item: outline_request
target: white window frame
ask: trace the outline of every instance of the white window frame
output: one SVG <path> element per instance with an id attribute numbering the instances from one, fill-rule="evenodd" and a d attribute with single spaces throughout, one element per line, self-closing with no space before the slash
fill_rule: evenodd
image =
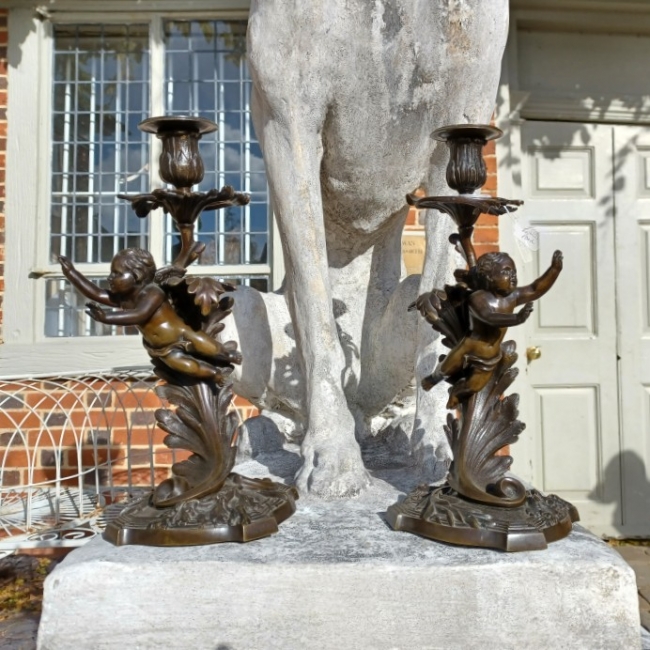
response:
<path id="1" fill-rule="evenodd" d="M 3 309 L 3 343 L 0 347 L 0 377 L 39 376 L 64 372 L 93 371 L 148 365 L 149 361 L 138 336 L 45 337 L 45 278 L 60 277 L 60 268 L 45 263 L 49 258 L 51 159 L 52 65 L 53 59 L 53 22 L 68 24 L 146 22 L 150 23 L 151 69 L 151 115 L 163 115 L 164 63 L 162 32 L 164 19 L 231 19 L 248 17 L 249 0 L 186 0 L 182 11 L 177 10 L 178 0 L 118 0 L 107 3 L 103 0 L 60 0 L 38 7 L 25 7 L 25 1 L 0 0 L 0 7 L 10 7 L 9 22 L 6 193 L 5 295 Z M 191 266 L 190 273 L 205 275 L 270 275 L 272 290 L 280 286 L 284 272 L 276 221 L 270 220 L 270 264 L 219 266 Z M 153 214 L 150 219 L 149 248 L 160 265 L 163 248 L 164 220 L 161 214 Z M 151 143 L 150 166 L 152 187 L 161 186 L 156 173 L 160 144 L 154 137 Z M 80 271 L 100 277 L 108 275 L 109 264 L 78 264 Z"/>

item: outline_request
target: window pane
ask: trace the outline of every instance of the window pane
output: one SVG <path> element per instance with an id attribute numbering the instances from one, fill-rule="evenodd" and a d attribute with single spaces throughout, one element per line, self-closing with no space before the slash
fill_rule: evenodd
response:
<path id="1" fill-rule="evenodd" d="M 165 21 L 166 66 L 165 77 L 166 113 L 198 115 L 212 119 L 219 127 L 217 132 L 203 137 L 200 146 L 206 172 L 204 180 L 198 188 L 202 191 L 231 184 L 237 191 L 254 192 L 252 205 L 219 210 L 212 218 L 202 217 L 199 223 L 199 239 L 207 246 L 198 264 L 247 264 L 266 263 L 269 258 L 267 251 L 269 238 L 268 195 L 264 166 L 260 147 L 254 133 L 250 111 L 251 82 L 245 59 L 246 47 L 246 20 L 222 21 Z M 168 218 L 166 234 L 165 261 L 170 262 L 181 244 L 172 223 Z M 256 286 L 268 288 L 268 278 L 257 279 Z"/>
<path id="2" fill-rule="evenodd" d="M 149 53 L 148 27 L 144 25 L 60 25 L 54 29 L 54 73 L 53 80 L 51 262 L 61 253 L 80 263 L 109 262 L 113 255 L 130 241 L 137 240 L 142 247 L 147 245 L 148 221 L 131 218 L 129 205 L 117 198 L 115 194 L 145 192 L 151 188 L 148 167 L 150 136 L 139 131 L 136 125 L 149 115 Z"/>
<path id="3" fill-rule="evenodd" d="M 266 235 L 251 235 L 249 239 L 250 250 L 249 254 L 252 262 L 262 264 L 267 263 L 267 255 L 268 239 Z"/>
<path id="4" fill-rule="evenodd" d="M 108 325 L 97 322 L 85 314 L 85 304 L 88 300 L 75 290 L 66 279 L 47 279 L 46 284 L 46 300 L 45 337 L 59 337 L 107 335 L 137 334 L 137 329 L 133 327 L 120 327 Z M 96 282 L 106 289 L 106 280 Z"/>

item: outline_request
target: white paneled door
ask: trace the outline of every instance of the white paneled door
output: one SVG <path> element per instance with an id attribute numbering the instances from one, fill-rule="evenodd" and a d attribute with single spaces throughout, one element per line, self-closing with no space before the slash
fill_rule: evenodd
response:
<path id="1" fill-rule="evenodd" d="M 615 182 L 617 282 L 619 381 L 621 421 L 622 514 L 624 531 L 630 535 L 650 536 L 650 384 L 650 128 L 626 127 L 614 128 L 615 166 Z"/>
<path id="2" fill-rule="evenodd" d="M 522 375 L 516 386 L 522 397 L 522 416 L 528 427 L 512 450 L 516 461 L 513 470 L 542 490 L 558 494 L 578 506 L 583 524 L 597 533 L 615 536 L 650 535 L 650 491 L 645 467 L 650 459 L 650 304 L 650 129 L 609 125 L 530 121 L 522 123 L 520 160 L 522 197 L 525 201 L 518 225 L 511 228 L 507 218 L 502 223 L 504 247 L 512 251 L 520 269 L 520 283 L 529 282 L 545 271 L 556 248 L 564 251 L 564 269 L 553 290 L 538 302 L 530 319 L 516 334 L 520 348 Z M 517 243 L 517 233 L 529 225 L 539 234 L 530 247 Z"/>

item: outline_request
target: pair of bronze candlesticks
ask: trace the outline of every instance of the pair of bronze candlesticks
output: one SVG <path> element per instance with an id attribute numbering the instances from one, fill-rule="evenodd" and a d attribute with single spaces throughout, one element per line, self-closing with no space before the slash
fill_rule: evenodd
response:
<path id="1" fill-rule="evenodd" d="M 235 287 L 206 277 L 186 277 L 187 267 L 199 257 L 205 247 L 194 238 L 195 222 L 203 211 L 248 203 L 248 197 L 229 187 L 204 193 L 190 190 L 202 180 L 204 171 L 197 144 L 202 135 L 217 129 L 213 122 L 194 117 L 164 117 L 147 119 L 139 127 L 161 139 L 160 177 L 176 189 L 156 189 L 149 194 L 119 197 L 130 201 L 139 218 L 160 207 L 172 216 L 180 232 L 181 250 L 170 266 L 157 270 L 150 252 L 130 247 L 113 257 L 107 290 L 101 289 L 84 277 L 66 257 L 59 258 L 66 278 L 89 299 L 87 314 L 102 323 L 137 326 L 157 373 L 165 382 L 156 392 L 177 409 L 157 409 L 156 422 L 166 432 L 165 445 L 191 452 L 189 458 L 171 465 L 172 476 L 156 487 L 152 493 L 126 506 L 117 519 L 108 524 L 104 537 L 113 543 L 170 546 L 253 540 L 276 532 L 278 524 L 295 512 L 296 489 L 265 479 L 249 479 L 233 473 L 238 429 L 235 415 L 229 411 L 232 391 L 229 375 L 242 358 L 234 342 L 221 343 L 216 338 L 232 308 L 232 298 L 222 295 Z M 463 253 L 469 268 L 455 271 L 456 284 L 421 295 L 413 305 L 444 338 L 450 351 L 422 383 L 427 389 L 444 380 L 451 384 L 448 407 L 457 413 L 449 416 L 445 428 L 454 457 L 445 486 L 421 486 L 386 512 L 392 527 L 450 543 L 500 548 L 509 551 L 538 549 L 567 535 L 578 516 L 574 507 L 553 495 L 545 496 L 507 475 L 512 459 L 495 453 L 515 441 L 525 425 L 517 420 L 518 395 L 502 396 L 516 376 L 514 341 L 503 342 L 508 326 L 524 323 L 532 311 L 532 302 L 549 290 L 562 270 L 562 254 L 556 251 L 550 268 L 529 286 L 517 287 L 515 265 L 505 253 L 489 253 L 477 259 L 472 242 L 473 227 L 481 213 L 500 215 L 522 202 L 471 195 L 487 180 L 482 148 L 502 132 L 489 126 L 461 125 L 438 129 L 432 136 L 447 143 L 451 152 L 446 181 L 460 195 L 447 197 L 406 198 L 410 205 L 448 213 L 459 228 L 449 241 Z M 117 307 L 120 311 L 106 311 L 100 306 Z"/>

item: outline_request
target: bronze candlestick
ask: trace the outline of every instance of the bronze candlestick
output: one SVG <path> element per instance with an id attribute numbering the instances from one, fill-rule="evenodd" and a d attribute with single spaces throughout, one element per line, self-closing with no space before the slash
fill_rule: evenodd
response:
<path id="1" fill-rule="evenodd" d="M 446 176 L 448 185 L 461 193 L 457 196 L 419 198 L 408 195 L 406 202 L 419 208 L 433 208 L 452 217 L 458 228 L 449 240 L 464 254 L 468 268 L 455 270 L 456 284 L 421 295 L 412 306 L 443 336 L 442 343 L 451 351 L 441 357 L 432 373 L 421 382 L 427 390 L 444 380 L 450 384 L 448 406 L 455 414 L 449 414 L 445 430 L 453 455 L 446 484 L 435 487 L 422 485 L 409 494 L 404 501 L 388 508 L 387 518 L 392 527 L 450 543 L 497 548 L 508 551 L 535 550 L 568 535 L 579 515 L 573 506 L 554 495 L 545 496 L 533 489 L 528 490 L 518 479 L 507 474 L 512 462 L 512 457 L 495 455 L 502 447 L 516 442 L 525 425 L 517 419 L 518 395 L 503 395 L 517 376 L 515 342 L 504 340 L 508 327 L 523 324 L 532 312 L 532 304 L 552 287 L 562 269 L 562 253 L 556 250 L 548 270 L 528 286 L 518 287 L 514 262 L 506 253 L 487 253 L 477 259 L 472 241 L 474 225 L 481 213 L 500 215 L 516 209 L 523 202 L 473 195 L 485 182 L 487 173 L 481 151 L 487 142 L 502 135 L 499 129 L 483 125 L 458 125 L 437 129 L 432 137 L 447 143 L 451 154 Z"/>
<path id="2" fill-rule="evenodd" d="M 191 456 L 172 465 L 172 477 L 159 484 L 152 493 L 127 505 L 117 519 L 108 524 L 103 537 L 116 545 L 133 544 L 168 546 L 205 544 L 229 541 L 251 541 L 277 532 L 279 524 L 295 512 L 296 489 L 265 479 L 250 479 L 231 472 L 235 462 L 238 431 L 236 414 L 229 411 L 232 394 L 230 375 L 242 358 L 234 341 L 222 343 L 215 338 L 224 327 L 221 321 L 230 314 L 234 299 L 223 295 L 236 287 L 209 277 L 187 277 L 187 267 L 200 256 L 205 246 L 195 241 L 193 228 L 202 211 L 247 204 L 250 198 L 229 186 L 204 193 L 191 191 L 191 187 L 202 180 L 204 170 L 197 143 L 203 134 L 216 130 L 216 124 L 197 117 L 157 117 L 143 121 L 138 127 L 161 138 L 163 146 L 160 162 L 160 177 L 176 189 L 157 189 L 148 194 L 119 197 L 130 201 L 138 217 L 143 218 L 159 206 L 172 216 L 181 234 L 181 250 L 170 266 L 157 270 L 150 252 L 132 247 L 120 252 L 112 259 L 108 290 L 103 290 L 82 275 L 67 258 L 60 258 L 63 273 L 78 290 L 95 302 L 87 303 L 87 314 L 102 323 L 137 326 L 157 375 L 167 382 L 155 391 L 177 409 L 160 408 L 155 413 L 157 423 L 167 434 L 164 441 L 169 448 L 187 450 Z M 106 311 L 97 302 L 119 310 Z"/>

